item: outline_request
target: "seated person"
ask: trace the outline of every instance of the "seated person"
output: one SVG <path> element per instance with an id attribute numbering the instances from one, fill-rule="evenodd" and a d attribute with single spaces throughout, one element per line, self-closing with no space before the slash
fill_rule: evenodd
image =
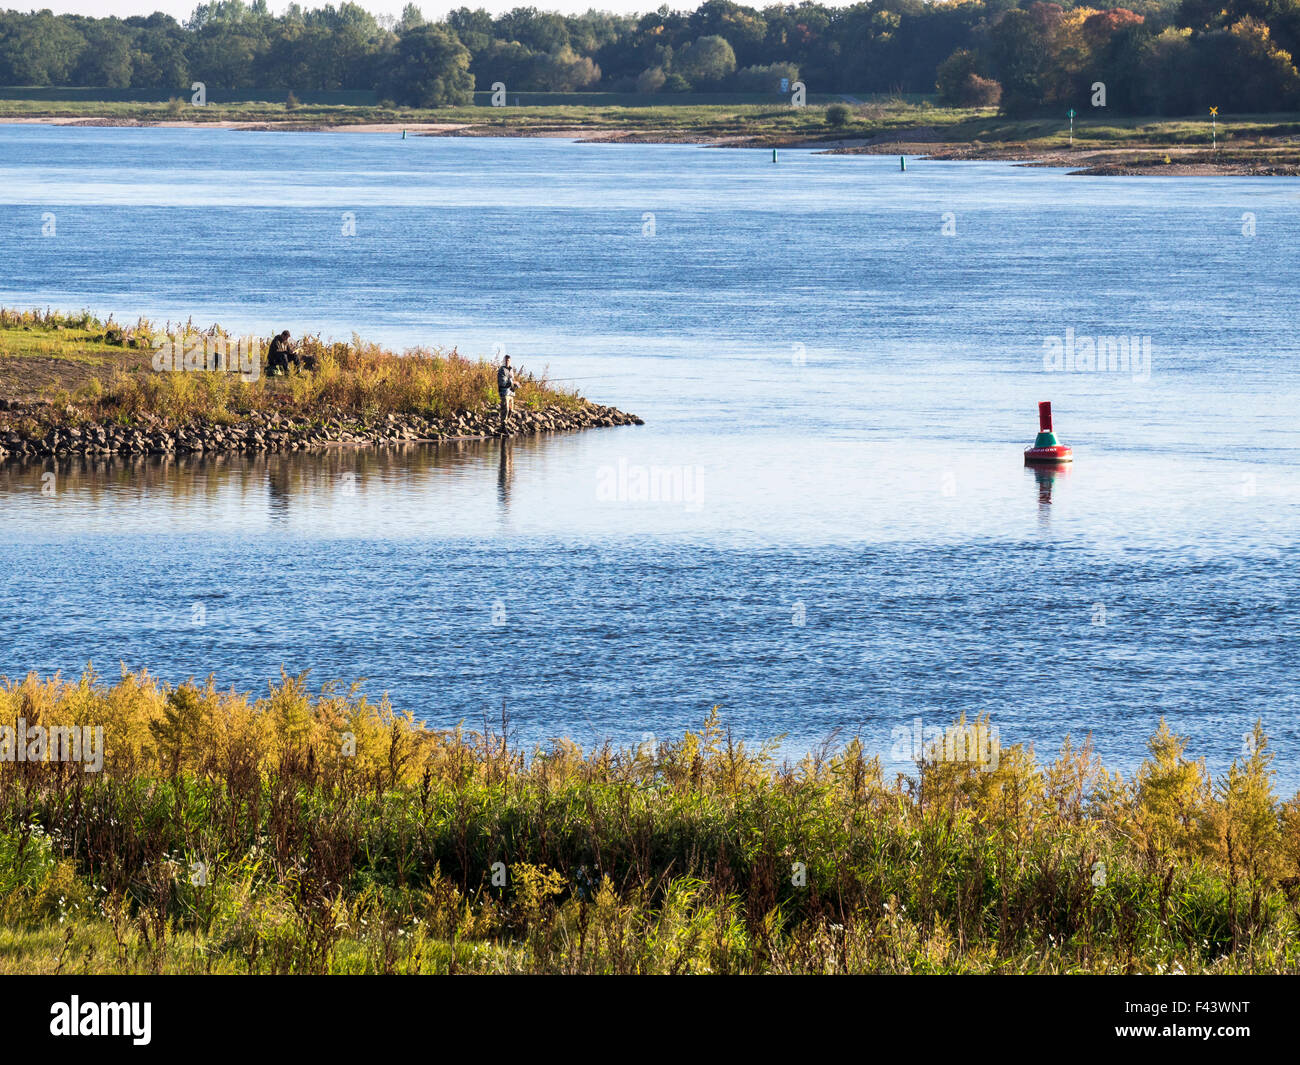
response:
<path id="1" fill-rule="evenodd" d="M 291 359 L 296 363 L 298 358 L 297 353 L 289 341 L 290 335 L 289 330 L 285 330 L 272 339 L 268 353 L 267 371 L 269 376 L 287 375 Z"/>

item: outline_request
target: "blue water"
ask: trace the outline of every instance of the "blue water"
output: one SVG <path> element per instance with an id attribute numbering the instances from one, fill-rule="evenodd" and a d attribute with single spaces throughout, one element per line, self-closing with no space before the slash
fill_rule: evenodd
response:
<path id="1" fill-rule="evenodd" d="M 580 145 L 565 141 L 0 126 L 0 302 L 271 329 L 511 355 L 646 419 L 646 426 L 500 444 L 123 466 L 60 466 L 54 495 L 41 494 L 42 464 L 0 468 L 0 674 L 147 667 L 171 682 L 214 672 L 220 683 L 260 692 L 280 669 L 365 683 L 438 726 L 498 717 L 505 698 L 518 740 L 636 741 L 696 726 L 714 705 L 739 738 L 782 740 L 787 755 L 860 734 L 892 774 L 891 729 L 988 713 L 1004 745 L 1030 741 L 1042 757 L 1088 734 L 1109 767 L 1132 770 L 1162 713 L 1221 772 L 1258 716 L 1273 739 L 1280 792 L 1300 788 L 1300 580 L 1295 573 L 1300 484 L 1294 292 L 1300 187 L 1289 179 L 1086 178 L 1006 164 L 848 157 L 675 146 Z M 1148 336 L 1152 362 L 1138 371 L 1045 371 L 1044 340 L 1067 334 Z M 1051 399 L 1076 468 L 1057 477 L 1022 467 L 1040 399 Z M 677 479 L 681 494 L 641 501 L 632 486 L 654 467 Z"/>

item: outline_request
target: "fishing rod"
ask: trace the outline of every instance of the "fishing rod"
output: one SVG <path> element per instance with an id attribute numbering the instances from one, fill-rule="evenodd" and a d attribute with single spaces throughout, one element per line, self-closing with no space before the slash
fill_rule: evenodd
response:
<path id="1" fill-rule="evenodd" d="M 546 376 L 543 379 L 549 382 L 559 382 L 570 383 L 583 381 L 602 380 L 614 380 L 621 379 L 624 375 L 605 375 L 603 376 L 576 378 L 557 378 Z"/>

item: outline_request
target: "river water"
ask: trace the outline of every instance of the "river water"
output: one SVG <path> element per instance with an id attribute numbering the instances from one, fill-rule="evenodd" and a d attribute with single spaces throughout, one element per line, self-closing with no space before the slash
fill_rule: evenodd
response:
<path id="1" fill-rule="evenodd" d="M 1272 737 L 1281 792 L 1300 788 L 1300 584 L 1296 564 L 1300 482 L 1294 297 L 1300 190 L 1291 179 L 1087 178 L 1014 165 L 815 155 L 676 146 L 334 134 L 0 126 L 0 302 L 224 325 L 496 353 L 643 417 L 646 425 L 521 442 L 125 465 L 62 465 L 46 495 L 41 464 L 0 468 L 0 674 L 147 667 L 170 682 L 213 673 L 221 684 L 259 692 L 281 670 L 352 681 L 441 727 L 499 717 L 503 698 L 517 739 L 633 742 L 699 725 L 712 706 L 742 739 L 780 738 L 788 756 L 859 734 L 891 772 L 911 769 L 890 742 L 895 730 L 988 713 L 1003 746 L 1026 741 L 1050 757 L 1066 734 L 1089 736 L 1109 767 L 1133 770 L 1162 714 L 1220 771 L 1258 716 Z M 1076 468 L 1056 476 L 1023 468 L 1039 400 L 1050 399 Z M 1135 338 L 1139 359 L 1089 370 L 1085 350 L 1104 337 Z M 1072 369 L 1049 360 L 1068 345 L 1081 353 Z"/>

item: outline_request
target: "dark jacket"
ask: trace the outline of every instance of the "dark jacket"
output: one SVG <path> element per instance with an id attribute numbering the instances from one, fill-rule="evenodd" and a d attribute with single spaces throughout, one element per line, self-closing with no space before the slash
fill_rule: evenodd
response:
<path id="1" fill-rule="evenodd" d="M 268 356 L 268 363 L 273 366 L 279 365 L 287 367 L 289 359 L 293 352 L 292 347 L 290 343 L 277 336 L 272 339 L 269 349 Z"/>

